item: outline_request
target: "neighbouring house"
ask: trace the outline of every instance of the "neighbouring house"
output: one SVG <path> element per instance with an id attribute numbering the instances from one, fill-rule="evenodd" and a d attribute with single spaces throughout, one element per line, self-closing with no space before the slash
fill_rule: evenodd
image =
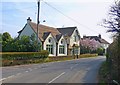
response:
<path id="1" fill-rule="evenodd" d="M 106 40 L 102 38 L 100 34 L 97 36 L 83 36 L 83 39 L 86 39 L 87 38 L 91 40 L 93 39 L 99 42 L 101 46 L 102 47 L 105 49 L 105 52 L 108 47 L 110 43 L 106 41 Z"/>
<path id="2" fill-rule="evenodd" d="M 39 43 L 43 44 L 42 45 L 42 49 L 44 50 L 48 50 L 50 54 L 48 55 L 51 56 L 65 56 L 69 55 L 78 54 L 79 56 L 80 52 L 80 46 L 79 42 L 80 38 L 80 35 L 78 31 L 77 27 L 73 27 L 57 28 L 51 27 L 39 24 L 38 27 L 38 33 L 39 31 L 38 35 L 39 39 L 38 37 L 39 41 L 38 39 Z M 33 34 L 35 34 L 37 40 L 37 24 L 33 22 L 32 21 L 30 18 L 30 16 L 27 20 L 27 22 L 23 28 L 23 29 L 18 32 L 19 33 L 18 37 L 20 37 L 24 35 L 31 36 Z"/>

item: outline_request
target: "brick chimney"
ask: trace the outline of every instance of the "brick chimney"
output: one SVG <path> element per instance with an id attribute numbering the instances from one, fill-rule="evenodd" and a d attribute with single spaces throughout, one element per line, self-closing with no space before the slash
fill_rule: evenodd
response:
<path id="1" fill-rule="evenodd" d="M 98 36 L 101 40 L 101 34 L 100 34 Z"/>
<path id="2" fill-rule="evenodd" d="M 32 21 L 30 18 L 31 17 L 28 17 L 27 22 L 28 23 Z"/>
<path id="3" fill-rule="evenodd" d="M 83 35 L 83 38 L 86 38 L 86 35 Z"/>

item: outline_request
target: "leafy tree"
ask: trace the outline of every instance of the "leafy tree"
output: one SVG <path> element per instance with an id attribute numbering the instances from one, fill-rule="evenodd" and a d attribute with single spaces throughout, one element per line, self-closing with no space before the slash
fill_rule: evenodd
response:
<path id="1" fill-rule="evenodd" d="M 32 51 L 39 51 L 37 50 L 41 51 L 42 50 L 42 46 L 39 42 L 38 44 L 35 36 L 35 34 L 32 34 L 30 38 L 32 49 Z"/>
<path id="2" fill-rule="evenodd" d="M 90 53 L 97 53 L 96 50 L 101 47 L 100 43 L 97 41 L 93 39 L 85 38 L 86 39 L 81 39 L 80 42 L 81 54 Z"/>
<path id="3" fill-rule="evenodd" d="M 5 32 L 5 34 L 4 32 L 2 36 L 3 42 L 2 40 L 3 45 L 2 46 L 3 50 L 1 51 L 6 52 L 33 52 L 38 51 L 38 48 L 40 52 L 41 50 L 41 45 L 39 42 L 37 45 L 37 42 L 35 38 L 36 38 L 34 34 L 33 33 L 30 37 L 25 35 L 24 35 L 19 38 L 15 38 L 13 39 L 9 33 Z"/>
<path id="4" fill-rule="evenodd" d="M 8 32 L 4 32 L 6 33 L 3 33 L 2 38 L 2 40 L 8 42 L 12 40 L 13 40 L 11 36 Z"/>
<path id="5" fill-rule="evenodd" d="M 6 33 L 3 33 L 2 38 L 2 51 L 8 51 L 10 48 L 10 42 L 12 42 L 13 38 L 11 36 L 8 32 L 4 32 Z"/>
<path id="6" fill-rule="evenodd" d="M 98 55 L 103 55 L 104 53 L 104 49 L 102 48 L 98 48 L 97 51 Z"/>

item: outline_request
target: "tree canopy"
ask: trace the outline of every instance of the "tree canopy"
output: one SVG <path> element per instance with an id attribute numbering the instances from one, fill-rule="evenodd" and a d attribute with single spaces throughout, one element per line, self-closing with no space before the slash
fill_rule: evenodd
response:
<path id="1" fill-rule="evenodd" d="M 13 39 L 9 33 L 5 32 L 4 34 L 3 32 L 2 39 L 2 51 L 5 52 L 36 52 L 39 48 L 39 52 L 41 49 L 41 47 L 40 42 L 38 45 L 36 40 L 35 37 L 35 36 L 33 33 L 30 37 L 25 35 L 24 35 L 19 38 L 15 38 Z"/>

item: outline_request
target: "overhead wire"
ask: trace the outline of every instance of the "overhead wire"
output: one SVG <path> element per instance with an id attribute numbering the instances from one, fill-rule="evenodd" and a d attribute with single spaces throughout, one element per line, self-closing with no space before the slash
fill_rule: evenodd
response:
<path id="1" fill-rule="evenodd" d="M 45 4 L 52 8 L 64 16 L 78 24 L 79 24 L 83 27 L 89 29 L 91 32 L 91 30 L 99 34 L 101 33 L 98 33 L 98 32 L 94 30 L 89 27 L 87 27 L 87 26 L 82 24 L 76 20 L 69 16 L 65 14 L 61 11 L 56 8 L 50 4 L 42 0 Z"/>

